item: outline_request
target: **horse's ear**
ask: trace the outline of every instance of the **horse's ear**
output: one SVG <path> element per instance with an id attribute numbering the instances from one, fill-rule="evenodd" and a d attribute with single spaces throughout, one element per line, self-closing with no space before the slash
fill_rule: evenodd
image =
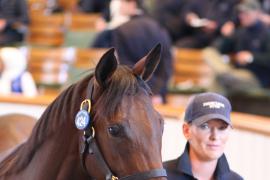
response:
<path id="1" fill-rule="evenodd" d="M 105 87 L 108 82 L 113 74 L 117 68 L 118 62 L 114 54 L 115 49 L 113 48 L 111 48 L 102 56 L 95 69 L 95 77 L 98 83 L 101 87 Z"/>
<path id="2" fill-rule="evenodd" d="M 135 64 L 133 68 L 133 73 L 141 77 L 143 80 L 148 81 L 151 77 L 153 73 L 158 65 L 160 61 L 161 51 L 161 44 L 157 44 L 149 53 Z"/>

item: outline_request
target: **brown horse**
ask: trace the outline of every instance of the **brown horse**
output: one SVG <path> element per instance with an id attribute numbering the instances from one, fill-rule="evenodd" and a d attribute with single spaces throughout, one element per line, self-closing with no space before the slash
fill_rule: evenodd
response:
<path id="1" fill-rule="evenodd" d="M 34 117 L 22 114 L 6 114 L 8 115 L 4 115 L 0 116 L 0 153 L 1 153 L 8 150 L 13 147 L 14 147 L 19 144 L 26 140 L 30 134 L 32 130 L 32 129 L 37 121 Z"/>
<path id="2" fill-rule="evenodd" d="M 141 180 L 148 179 L 166 179 L 166 171 L 163 169 L 161 155 L 161 144 L 163 128 L 163 120 L 159 113 L 154 109 L 151 100 L 151 91 L 145 82 L 149 79 L 159 62 L 161 47 L 158 45 L 131 68 L 124 65 L 119 65 L 114 53 L 114 49 L 110 49 L 104 54 L 96 67 L 95 72 L 69 87 L 58 96 L 53 103 L 49 105 L 35 126 L 27 142 L 20 146 L 10 155 L 0 163 L 0 179 L 41 180 L 51 180 L 56 179 L 71 180 L 96 179 L 100 180 L 107 179 Z"/>

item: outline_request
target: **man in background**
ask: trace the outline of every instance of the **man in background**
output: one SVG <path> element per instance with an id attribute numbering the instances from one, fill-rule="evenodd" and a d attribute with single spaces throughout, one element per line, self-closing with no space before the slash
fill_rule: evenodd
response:
<path id="1" fill-rule="evenodd" d="M 93 43 L 92 47 L 103 48 L 115 47 L 121 64 L 130 65 L 135 64 L 138 59 L 143 57 L 150 49 L 159 43 L 162 45 L 162 53 L 160 62 L 152 78 L 149 82 L 149 85 L 154 93 L 153 100 L 156 103 L 166 103 L 166 96 L 169 79 L 172 73 L 172 64 L 171 43 L 168 33 L 164 29 L 160 27 L 158 23 L 149 17 L 144 14 L 142 6 L 143 2 L 140 0 L 112 0 L 110 4 L 111 20 L 107 25 L 106 29 L 99 34 Z"/>
<path id="2" fill-rule="evenodd" d="M 29 22 L 28 11 L 27 5 L 25 0 L 0 0 L 0 46 L 3 46 L 14 45 L 15 43 L 22 42 L 24 38 L 24 36 L 27 30 L 27 26 Z"/>

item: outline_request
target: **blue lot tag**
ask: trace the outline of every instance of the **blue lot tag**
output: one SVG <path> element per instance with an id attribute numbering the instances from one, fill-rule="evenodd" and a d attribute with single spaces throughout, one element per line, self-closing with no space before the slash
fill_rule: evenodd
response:
<path id="1" fill-rule="evenodd" d="M 88 126 L 90 122 L 90 118 L 89 113 L 85 110 L 80 110 L 77 114 L 75 119 L 75 123 L 76 127 L 80 130 L 85 130 Z"/>

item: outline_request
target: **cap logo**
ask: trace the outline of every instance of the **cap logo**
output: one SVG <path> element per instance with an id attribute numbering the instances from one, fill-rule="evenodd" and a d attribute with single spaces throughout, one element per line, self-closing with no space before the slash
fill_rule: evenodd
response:
<path id="1" fill-rule="evenodd" d="M 203 103 L 203 107 L 204 107 L 208 106 L 209 108 L 214 109 L 215 108 L 216 109 L 225 108 L 225 105 L 223 103 L 215 101 L 208 101 L 210 102 L 205 102 Z"/>

